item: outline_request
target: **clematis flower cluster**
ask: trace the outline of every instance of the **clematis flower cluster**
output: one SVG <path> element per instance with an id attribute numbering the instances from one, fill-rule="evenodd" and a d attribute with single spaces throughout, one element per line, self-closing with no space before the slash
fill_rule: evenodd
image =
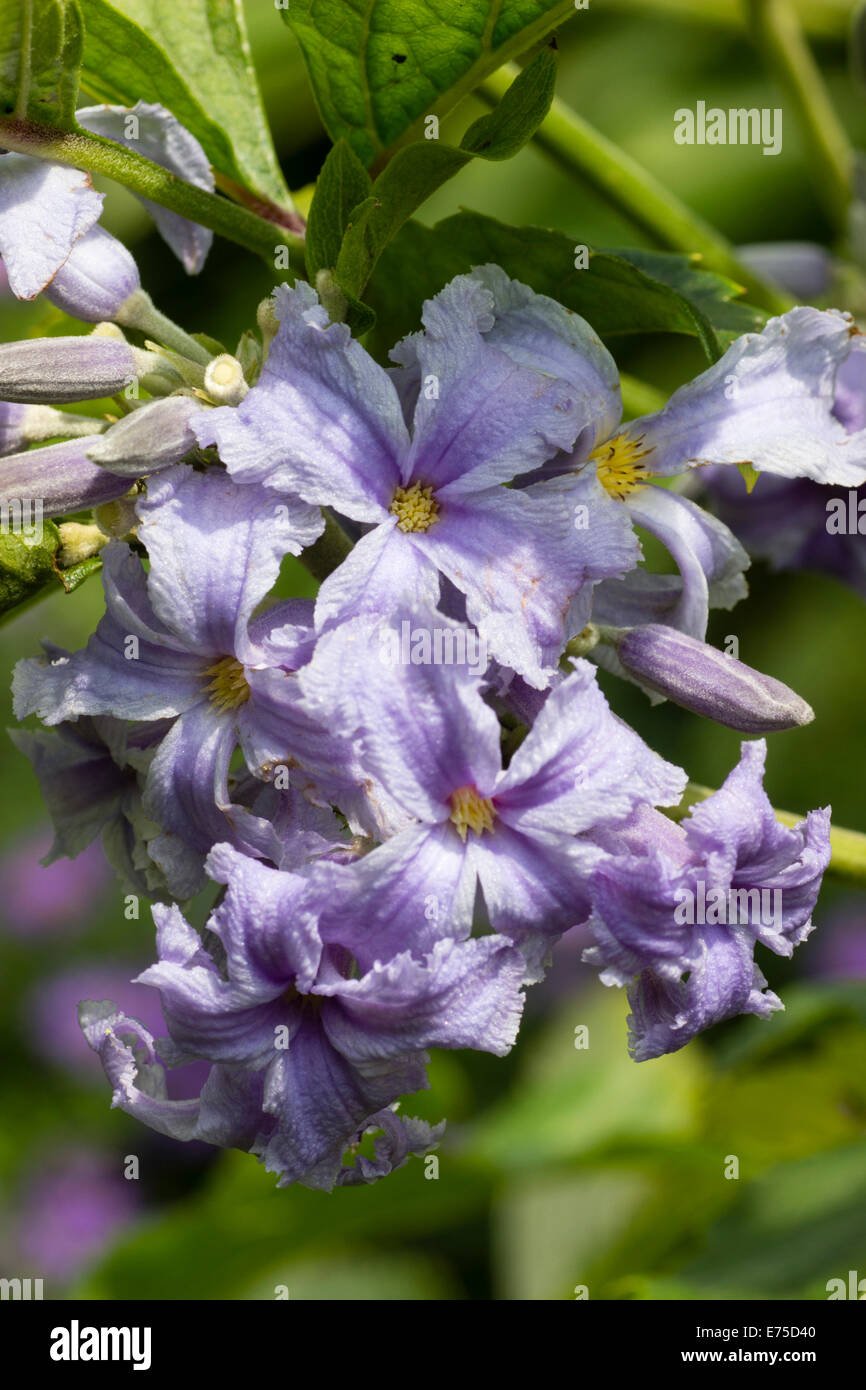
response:
<path id="1" fill-rule="evenodd" d="M 709 606 L 732 606 L 745 592 L 746 553 L 725 525 L 675 489 L 677 476 L 708 464 L 848 486 L 866 481 L 866 430 L 845 427 L 834 404 L 856 337 L 846 315 L 798 308 L 744 338 L 656 414 L 624 423 L 616 363 L 588 323 L 491 265 L 456 278 L 423 307 L 421 330 L 394 347 L 388 369 L 327 312 L 309 285 L 279 285 L 261 317 L 263 341 L 193 357 L 134 345 L 117 323 L 86 338 L 7 345 L 0 360 L 0 424 L 12 450 L 0 467 L 2 491 L 50 498 L 46 512 L 62 518 L 92 507 L 94 553 L 101 553 L 106 612 L 83 650 L 70 653 L 49 643 L 15 671 L 15 714 L 42 722 L 13 735 L 33 763 L 56 827 L 55 855 L 75 855 L 100 835 L 129 890 L 152 898 L 157 959 L 138 979 L 159 993 L 167 1038 L 103 999 L 81 1006 L 83 1033 L 102 1061 L 116 1105 L 162 1134 L 253 1152 L 279 1181 L 323 1188 L 373 1181 L 437 1145 L 444 1127 L 402 1114 L 401 1103 L 426 1086 L 429 1048 L 473 1048 L 504 1056 L 516 1041 L 526 989 L 546 976 L 558 939 L 588 923 L 602 982 L 627 988 L 636 1060 L 672 1052 L 719 1019 L 779 1009 L 754 956 L 758 947 L 787 956 L 806 937 L 829 853 L 829 814 L 816 810 L 795 830 L 778 825 L 762 787 L 764 743 L 750 741 L 723 788 L 675 825 L 687 778 L 613 712 L 597 680 L 597 663 L 703 716 L 753 734 L 795 728 L 813 717 L 807 703 L 778 681 L 705 644 Z M 120 391 L 135 380 L 139 394 L 116 396 L 123 415 L 82 428 L 56 406 Z M 643 566 L 638 527 L 662 539 L 679 572 L 658 576 Z M 281 574 L 297 559 L 322 580 L 316 599 L 288 598 Z M 197 1094 L 171 1098 L 166 1073 L 196 1063 L 206 1071 Z"/>

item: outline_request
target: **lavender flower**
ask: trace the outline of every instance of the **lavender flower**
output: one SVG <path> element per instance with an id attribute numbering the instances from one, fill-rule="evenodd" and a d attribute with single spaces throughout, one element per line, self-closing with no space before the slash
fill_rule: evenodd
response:
<path id="1" fill-rule="evenodd" d="M 155 910 L 160 961 L 139 978 L 159 989 L 173 1046 L 156 1044 L 161 1054 L 176 1063 L 202 1057 L 215 1064 L 196 1111 L 184 1103 L 174 1107 L 154 1089 L 152 1073 L 136 1072 L 146 1084 L 137 1089 L 134 1055 L 120 1040 L 130 1023 L 94 1006 L 82 1012 L 84 1030 L 116 1084 L 115 1103 L 161 1131 L 223 1143 L 240 1141 L 233 1114 L 227 1130 L 214 1091 L 219 1077 L 219 1098 L 228 1086 L 245 1091 L 243 1145 L 259 1155 L 268 1171 L 280 1173 L 280 1186 L 293 1181 L 329 1188 L 341 1179 L 342 1156 L 357 1137 L 403 1094 L 425 1086 L 426 1046 L 475 1047 L 503 1054 L 512 1044 L 520 1017 L 523 964 L 519 953 L 502 936 L 464 942 L 443 939 L 422 962 L 406 951 L 357 974 L 349 952 L 333 940 L 325 947 L 318 934 L 319 895 L 313 880 L 268 868 L 221 844 L 210 853 L 209 872 L 227 887 L 225 899 L 207 923 L 226 956 L 224 973 L 176 908 Z M 155 1053 L 149 1034 L 136 1030 L 152 1064 Z M 372 1178 L 388 1167 L 381 1150 Z M 390 1148 L 407 1151 L 413 1136 Z"/>
<path id="2" fill-rule="evenodd" d="M 143 808 L 166 832 L 149 850 L 170 875 L 183 869 L 173 865 L 175 847 L 185 863 L 188 851 L 204 855 L 213 843 L 232 835 L 256 853 L 274 853 L 271 825 L 229 799 L 229 759 L 239 743 L 251 772 L 268 778 L 276 765 L 310 768 L 302 784 L 345 793 L 346 814 L 361 813 L 366 803 L 348 749 L 340 746 L 300 708 L 301 695 L 293 672 L 309 658 L 313 638 L 306 604 L 277 604 L 256 618 L 252 614 L 276 580 L 281 560 L 315 538 L 322 526 L 316 511 L 300 503 L 279 503 L 272 493 L 257 487 L 238 487 L 219 470 L 201 474 L 181 465 L 160 475 L 138 507 L 140 536 L 152 563 L 146 579 L 139 561 L 122 545 L 105 547 L 103 569 L 107 610 L 87 648 L 69 658 L 20 662 L 14 682 L 18 717 L 37 711 L 48 725 L 93 714 L 137 721 L 174 721 L 148 768 Z"/>
<path id="3" fill-rule="evenodd" d="M 329 869 L 335 903 L 343 893 L 365 905 L 358 929 L 343 939 L 363 966 L 395 953 L 407 939 L 422 953 L 444 936 L 464 937 L 470 929 L 477 884 L 481 887 L 492 927 L 516 940 L 526 954 L 528 978 L 539 979 L 555 937 L 588 915 L 587 879 L 599 855 L 588 834 L 597 826 L 625 819 L 639 803 L 675 804 L 684 788 L 685 773 L 660 758 L 610 712 L 588 662 L 576 662 L 573 672 L 550 692 L 527 737 L 503 769 L 498 719 L 482 697 L 481 685 L 465 668 L 434 664 L 393 667 L 381 662 L 381 638 L 389 629 L 360 621 L 321 637 L 314 657 L 298 676 L 311 712 L 358 739 L 360 764 L 404 812 L 410 823 L 342 874 Z"/>
<path id="4" fill-rule="evenodd" d="M 735 470 L 710 466 L 700 476 L 720 517 L 735 533 L 751 555 L 767 560 L 774 570 L 803 569 L 823 572 L 835 576 L 866 596 L 866 548 L 862 540 L 866 522 L 861 523 L 866 506 L 861 507 L 866 493 L 866 484 L 851 483 L 846 491 L 804 478 L 758 477 L 749 492 L 742 477 Z M 836 374 L 832 413 L 849 437 L 858 440 L 866 429 L 866 338 L 854 336 L 849 353 Z"/>
<path id="5" fill-rule="evenodd" d="M 590 924 L 597 942 L 583 957 L 600 968 L 604 984 L 627 985 L 631 1008 L 630 1047 L 637 1061 L 675 1051 L 711 1024 L 744 1012 L 765 1018 L 784 1005 L 769 989 L 753 957 L 756 942 L 785 957 L 812 931 L 811 914 L 829 858 L 829 810 L 812 811 L 794 830 L 781 826 L 761 786 L 767 745 L 760 739 L 742 744 L 741 760 L 718 792 L 696 805 L 681 826 L 641 807 L 628 827 L 596 837 L 613 856 L 598 865 L 592 884 L 593 914 Z"/>
<path id="6" fill-rule="evenodd" d="M 0 184 L 0 249 L 12 292 L 19 298 L 31 299 L 44 290 L 67 263 L 74 248 L 95 226 L 102 212 L 104 195 L 93 190 L 88 173 L 11 152 L 2 156 L 2 180 Z M 131 109 L 107 106 L 79 109 L 76 122 L 92 132 L 132 148 L 196 186 L 213 191 L 213 176 L 208 159 L 197 140 L 162 106 L 140 102 Z M 166 240 L 191 274 L 201 269 L 212 239 L 212 233 L 142 198 Z M 83 258 L 78 267 L 72 267 L 57 289 L 62 303 L 65 294 L 81 293 L 82 286 L 75 287 L 75 276 L 87 276 L 87 263 Z"/>
<path id="7" fill-rule="evenodd" d="M 365 612 L 388 614 L 400 603 L 436 604 L 442 575 L 466 597 L 466 612 L 495 657 L 540 687 L 546 683 L 563 639 L 563 614 L 578 591 L 605 574 L 622 574 L 637 554 L 626 529 L 614 545 L 614 525 L 575 529 L 573 506 L 558 482 L 518 490 L 504 485 L 571 445 L 598 408 L 608 411 L 611 392 L 600 373 L 611 360 L 587 324 L 552 301 L 511 283 L 495 266 L 456 279 L 424 307 L 425 330 L 394 349 L 403 371 L 391 378 L 339 324 L 331 324 L 309 286 L 278 287 L 273 304 L 280 325 L 259 380 L 237 409 L 219 408 L 192 423 L 201 444 L 215 443 L 236 482 L 256 482 L 330 507 L 368 528 L 347 559 L 321 586 L 315 617 L 319 630 Z M 495 307 L 503 295 L 523 306 L 498 320 Z M 580 499 L 589 518 L 603 499 L 589 490 Z M 411 432 L 400 401 L 411 413 Z"/>

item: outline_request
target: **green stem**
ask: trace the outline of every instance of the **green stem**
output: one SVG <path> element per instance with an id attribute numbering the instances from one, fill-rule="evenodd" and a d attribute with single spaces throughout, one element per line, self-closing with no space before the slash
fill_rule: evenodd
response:
<path id="1" fill-rule="evenodd" d="M 794 302 L 741 264 L 726 239 L 677 198 L 621 148 L 599 132 L 559 99 L 555 97 L 549 112 L 532 139 L 561 166 L 585 179 L 660 245 L 687 254 L 699 253 L 706 268 L 735 280 L 747 290 L 751 302 L 778 315 L 791 307 Z M 483 81 L 476 93 L 491 104 L 500 100 L 520 69 L 508 63 Z"/>
<path id="2" fill-rule="evenodd" d="M 866 834 L 845 828 L 832 826 L 830 831 L 831 859 L 827 872 L 860 886 L 866 888 Z M 692 806 L 713 794 L 713 789 L 699 784 L 689 782 L 681 802 L 675 808 L 666 808 L 665 813 L 675 821 L 683 820 Z M 784 825 L 794 827 L 804 820 L 805 816 L 774 808 L 775 817 Z"/>
<path id="3" fill-rule="evenodd" d="M 322 582 L 339 566 L 352 549 L 352 542 L 328 511 L 324 510 L 325 530 L 315 543 L 303 551 L 299 558 L 301 562 L 315 579 Z"/>
<path id="4" fill-rule="evenodd" d="M 257 215 L 250 210 L 192 185 L 136 152 L 86 131 L 64 132 L 32 121 L 6 118 L 0 120 L 0 148 L 42 159 L 54 161 L 94 173 L 103 174 L 133 191 L 215 232 L 261 256 L 273 266 L 276 247 L 285 244 L 291 250 L 303 253 L 304 237 Z"/>
<path id="5" fill-rule="evenodd" d="M 795 110 L 809 148 L 809 162 L 814 180 L 837 230 L 842 234 L 846 231 L 855 155 L 829 96 L 822 76 L 804 36 L 798 16 L 788 0 L 748 0 L 748 9 L 754 37 L 783 86 Z"/>

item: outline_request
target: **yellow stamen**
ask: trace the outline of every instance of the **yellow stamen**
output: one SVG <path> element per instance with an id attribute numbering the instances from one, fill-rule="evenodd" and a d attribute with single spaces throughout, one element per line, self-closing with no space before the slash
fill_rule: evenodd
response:
<path id="1" fill-rule="evenodd" d="M 597 477 L 609 494 L 616 500 L 624 500 L 635 489 L 648 481 L 649 474 L 646 465 L 639 461 L 652 452 L 652 446 L 642 450 L 643 436 L 633 438 L 621 432 L 595 448 L 589 457 L 597 462 Z"/>
<path id="2" fill-rule="evenodd" d="M 398 517 L 397 526 L 404 532 L 427 532 L 436 520 L 439 512 L 439 505 L 433 496 L 432 486 L 424 486 L 419 482 L 415 482 L 409 488 L 397 487 L 388 511 Z"/>
<path id="3" fill-rule="evenodd" d="M 479 836 L 486 831 L 492 831 L 496 812 L 491 799 L 482 797 L 474 786 L 466 786 L 454 792 L 450 798 L 452 808 L 450 819 L 456 827 L 464 843 L 469 829 Z"/>
<path id="4" fill-rule="evenodd" d="M 212 677 L 207 689 L 211 704 L 221 713 L 238 708 L 248 700 L 251 692 L 242 665 L 235 657 L 225 656 L 205 670 L 205 675 Z"/>

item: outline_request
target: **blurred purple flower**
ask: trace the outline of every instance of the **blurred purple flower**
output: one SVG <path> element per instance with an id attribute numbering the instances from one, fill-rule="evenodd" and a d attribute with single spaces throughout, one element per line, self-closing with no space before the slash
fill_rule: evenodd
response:
<path id="1" fill-rule="evenodd" d="M 813 978 L 828 980 L 866 980 L 866 910 L 861 899 L 853 899 L 842 904 L 824 919 L 821 934 L 806 961 L 808 972 Z"/>
<path id="2" fill-rule="evenodd" d="M 23 937 L 68 932 L 71 928 L 80 931 L 106 891 L 112 876 L 100 843 L 92 844 L 73 860 L 59 860 L 46 867 L 39 862 L 50 850 L 53 836 L 49 826 L 13 841 L 0 860 L 0 922 L 6 930 Z"/>
<path id="3" fill-rule="evenodd" d="M 124 1179 L 119 1159 L 90 1150 L 76 1150 L 62 1155 L 50 1168 L 42 1171 L 30 1181 L 19 1199 L 15 1241 L 20 1259 L 35 1275 L 48 1281 L 46 1293 L 51 1296 L 51 1280 L 67 1282 L 106 1250 L 116 1236 L 135 1218 L 139 1206 L 135 1183 Z"/>

